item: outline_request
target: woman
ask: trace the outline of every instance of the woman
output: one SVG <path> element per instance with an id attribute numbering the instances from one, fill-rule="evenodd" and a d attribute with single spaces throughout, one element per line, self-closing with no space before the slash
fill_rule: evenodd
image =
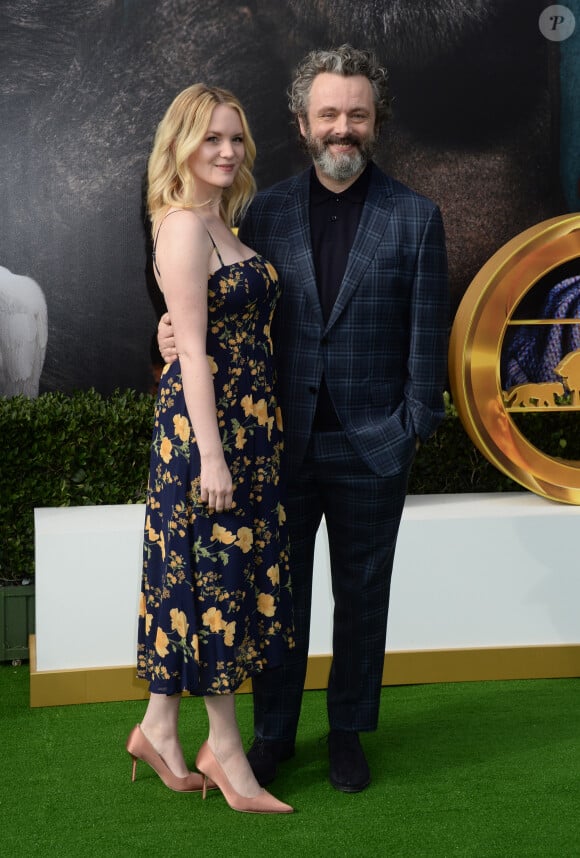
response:
<path id="1" fill-rule="evenodd" d="M 148 762 L 170 788 L 181 791 L 206 791 L 208 777 L 218 786 L 232 809 L 250 812 L 292 812 L 292 808 L 259 787 L 245 756 L 236 719 L 234 692 L 249 675 L 280 664 L 293 636 L 284 509 L 278 488 L 283 429 L 275 396 L 270 323 L 280 289 L 273 266 L 239 241 L 230 228 L 248 206 L 256 187 L 251 172 L 256 150 L 241 105 L 230 92 L 196 83 L 177 96 L 158 127 L 148 169 L 148 208 L 152 223 L 154 272 L 173 320 L 179 360 L 164 368 L 157 395 L 145 524 L 143 580 L 139 615 L 138 675 L 149 680 L 151 695 L 145 716 L 129 737 L 127 748 L 133 759 L 133 779 L 137 758 Z M 209 720 L 209 735 L 195 763 L 202 775 L 187 770 L 177 731 L 181 691 L 204 697 Z"/>

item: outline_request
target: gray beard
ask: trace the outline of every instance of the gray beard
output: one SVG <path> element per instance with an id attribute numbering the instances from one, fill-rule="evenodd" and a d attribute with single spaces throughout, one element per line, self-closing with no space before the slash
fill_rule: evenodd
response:
<path id="1" fill-rule="evenodd" d="M 371 158 L 376 148 L 376 142 L 374 138 L 361 143 L 357 151 L 352 154 L 346 154 L 332 155 L 326 144 L 312 138 L 309 133 L 305 139 L 305 145 L 315 164 L 323 175 L 335 181 L 342 182 L 348 181 L 361 173 Z"/>
<path id="2" fill-rule="evenodd" d="M 366 165 L 368 159 L 365 158 L 360 150 L 351 155 L 343 154 L 336 156 L 332 155 L 325 146 L 324 150 L 313 157 L 314 162 L 321 172 L 321 173 L 329 178 L 339 182 L 347 181 L 360 173 Z"/>

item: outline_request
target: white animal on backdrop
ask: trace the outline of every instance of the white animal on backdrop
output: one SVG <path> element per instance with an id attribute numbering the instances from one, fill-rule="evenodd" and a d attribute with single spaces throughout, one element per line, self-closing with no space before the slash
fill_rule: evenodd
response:
<path id="1" fill-rule="evenodd" d="M 41 288 L 31 277 L 12 273 L 7 268 L 0 266 L 0 396 L 13 396 L 21 394 L 31 398 L 38 396 L 40 378 L 45 358 L 48 334 L 47 304 Z"/>

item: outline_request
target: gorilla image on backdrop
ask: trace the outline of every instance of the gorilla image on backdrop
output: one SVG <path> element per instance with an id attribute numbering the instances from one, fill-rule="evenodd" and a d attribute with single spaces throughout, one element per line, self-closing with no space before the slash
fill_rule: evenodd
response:
<path id="1" fill-rule="evenodd" d="M 380 166 L 441 206 L 447 230 L 453 307 L 457 305 L 471 278 L 500 245 L 528 226 L 567 210 L 559 180 L 558 47 L 539 33 L 538 16 L 545 4 L 529 0 L 422 0 L 361 0 L 353 16 L 351 0 L 248 0 L 99 0 L 87 5 L 66 0 L 4 0 L 0 8 L 0 166 L 5 212 L 0 237 L 0 265 L 42 284 L 48 307 L 49 333 L 41 390 L 70 390 L 94 387 L 105 395 L 116 388 L 151 389 L 156 319 L 163 309 L 150 272 L 148 228 L 143 208 L 143 179 L 155 128 L 176 92 L 198 80 L 231 88 L 246 107 L 258 148 L 256 179 L 263 188 L 307 165 L 290 120 L 285 95 L 295 64 L 308 50 L 346 41 L 375 50 L 390 72 L 395 116 L 383 130 L 376 158 Z"/>
<path id="2" fill-rule="evenodd" d="M 40 379 L 45 358 L 48 330 L 47 310 L 45 297 L 39 284 L 28 277 L 14 274 L 0 265 L 0 397 L 11 397 L 21 394 L 34 399 L 39 393 Z"/>

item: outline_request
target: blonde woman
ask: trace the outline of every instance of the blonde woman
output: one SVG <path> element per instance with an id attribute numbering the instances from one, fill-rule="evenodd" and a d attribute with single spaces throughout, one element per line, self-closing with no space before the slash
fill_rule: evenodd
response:
<path id="1" fill-rule="evenodd" d="M 233 810 L 288 813 L 293 809 L 259 787 L 245 756 L 236 719 L 234 692 L 248 677 L 281 664 L 293 638 L 285 513 L 280 488 L 280 462 L 283 449 L 281 416 L 277 405 L 270 325 L 280 290 L 276 272 L 267 261 L 239 241 L 231 229 L 251 202 L 255 187 L 251 172 L 256 150 L 242 107 L 231 92 L 197 83 L 178 94 L 158 127 L 148 169 L 148 209 L 152 223 L 154 270 L 173 322 L 178 360 L 163 369 L 156 402 L 144 539 L 144 560 L 138 636 L 138 676 L 149 681 L 151 694 L 143 721 L 132 730 L 126 747 L 133 758 L 133 779 L 137 760 L 145 760 L 172 790 L 195 792 L 216 784 Z M 210 734 L 197 755 L 199 774 L 188 770 L 178 736 L 178 717 L 182 691 L 205 698 Z"/>

